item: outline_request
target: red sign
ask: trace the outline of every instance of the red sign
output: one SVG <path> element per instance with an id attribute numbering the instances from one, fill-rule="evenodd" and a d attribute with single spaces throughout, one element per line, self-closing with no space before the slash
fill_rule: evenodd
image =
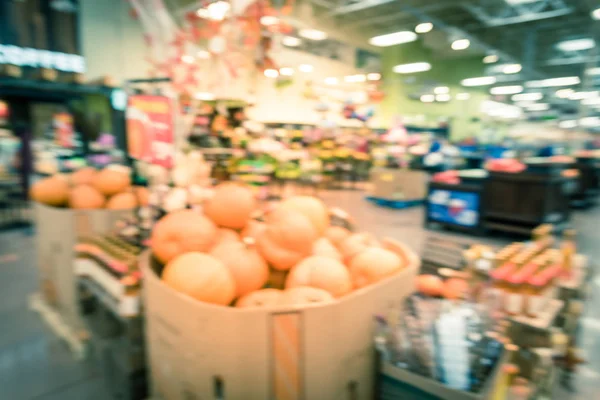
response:
<path id="1" fill-rule="evenodd" d="M 65 148 L 69 148 L 73 147 L 74 129 L 74 124 L 73 117 L 70 113 L 62 112 L 61 113 L 55 114 L 53 118 L 53 122 L 55 135 L 55 142 L 60 146 Z"/>
<path id="2" fill-rule="evenodd" d="M 129 96 L 127 114 L 127 134 L 128 152 L 131 157 L 169 168 L 173 168 L 174 142 L 173 107 L 170 99 L 162 96 L 143 95 Z"/>

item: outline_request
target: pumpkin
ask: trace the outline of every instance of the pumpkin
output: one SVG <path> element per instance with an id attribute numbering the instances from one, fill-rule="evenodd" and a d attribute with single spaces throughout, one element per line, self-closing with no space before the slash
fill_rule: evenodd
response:
<path id="1" fill-rule="evenodd" d="M 278 208 L 267 215 L 266 229 L 257 237 L 257 245 L 260 253 L 269 263 L 274 269 L 281 270 L 288 270 L 312 252 L 312 247 L 314 242 L 317 238 L 317 234 L 310 220 L 302 214 L 298 212 L 282 208 Z"/>
<path id="2" fill-rule="evenodd" d="M 286 281 L 286 289 L 290 288 L 308 286 L 325 290 L 335 297 L 340 297 L 348 293 L 352 290 L 351 278 L 347 268 L 340 262 L 329 257 L 319 256 L 313 256 L 305 259 L 291 269 Z"/>
<path id="3" fill-rule="evenodd" d="M 126 190 L 131 184 L 129 172 L 127 168 L 114 166 L 115 167 L 108 167 L 97 173 L 93 181 L 93 185 L 98 191 L 106 196 L 112 196 Z"/>
<path id="4" fill-rule="evenodd" d="M 333 302 L 335 299 L 330 293 L 322 289 L 310 287 L 296 287 L 294 288 L 286 289 L 280 297 L 278 306 L 303 306 L 320 304 Z"/>
<path id="5" fill-rule="evenodd" d="M 189 252 L 208 252 L 215 244 L 217 237 L 217 228 L 212 221 L 201 214 L 193 210 L 182 210 L 171 213 L 160 219 L 153 229 L 151 237 L 151 246 L 153 253 L 158 260 L 165 264 L 181 254 Z"/>
<path id="6" fill-rule="evenodd" d="M 230 229 L 223 228 L 219 228 L 217 232 L 217 236 L 216 241 L 214 248 L 216 248 L 223 244 L 225 244 L 231 242 L 238 242 L 242 239 L 240 239 L 240 235 L 235 231 Z"/>
<path id="7" fill-rule="evenodd" d="M 247 186 L 231 182 L 227 182 L 219 185 L 215 188 L 213 197 L 208 200 L 204 208 L 205 214 L 219 226 L 234 229 L 241 229 L 245 227 L 250 219 L 251 214 L 255 211 L 258 205 L 253 193 L 251 189 Z"/>
<path id="8" fill-rule="evenodd" d="M 79 185 L 72 189 L 69 194 L 69 207 L 76 209 L 99 209 L 104 207 L 106 199 L 101 193 L 92 186 L 84 185 Z"/>
<path id="9" fill-rule="evenodd" d="M 340 251 L 342 254 L 345 263 L 348 265 L 355 256 L 368 248 L 373 247 L 380 247 L 380 245 L 376 238 L 372 234 L 366 233 L 356 233 L 358 234 L 353 234 L 343 240 L 339 246 Z"/>
<path id="10" fill-rule="evenodd" d="M 441 295 L 444 285 L 443 281 L 440 277 L 433 275 L 419 275 L 416 279 L 416 286 L 418 291 L 426 295 L 435 297 Z"/>
<path id="11" fill-rule="evenodd" d="M 329 211 L 323 202 L 318 198 L 310 196 L 293 196 L 281 202 L 279 207 L 297 211 L 301 213 L 310 220 L 319 235 L 323 234 L 329 225 Z"/>
<path id="12" fill-rule="evenodd" d="M 394 252 L 382 248 L 372 247 L 361 252 L 352 259 L 349 268 L 353 283 L 356 288 L 361 288 L 382 280 L 394 274 L 403 268 L 403 264 L 401 258 Z"/>
<path id="13" fill-rule="evenodd" d="M 170 261 L 165 267 L 162 274 L 162 278 L 165 284 L 177 291 L 203 302 L 221 305 L 228 305 L 233 301 L 236 289 L 234 279 L 228 269 L 220 260 L 208 255 L 196 252 L 192 252 L 180 255 Z"/>
<path id="14" fill-rule="evenodd" d="M 141 207 L 145 207 L 149 205 L 149 196 L 150 196 L 149 192 L 147 188 L 142 186 L 135 186 L 134 185 L 133 190 L 137 198 L 138 202 Z"/>
<path id="15" fill-rule="evenodd" d="M 276 306 L 280 301 L 283 291 L 276 289 L 270 288 L 266 288 L 268 289 L 263 289 L 252 292 L 240 298 L 236 303 L 236 307 L 241 308 L 245 308 L 268 307 Z"/>
<path id="16" fill-rule="evenodd" d="M 335 246 L 331 243 L 329 239 L 325 238 L 321 238 L 314 242 L 313 247 L 312 254 L 315 255 L 328 257 L 337 260 L 341 262 L 342 260 L 342 255 Z"/>
<path id="17" fill-rule="evenodd" d="M 80 185 L 91 185 L 93 182 L 97 173 L 96 169 L 90 167 L 86 167 L 72 173 L 70 177 L 71 184 L 75 186 Z"/>
<path id="18" fill-rule="evenodd" d="M 69 186 L 67 181 L 63 178 L 59 176 L 50 177 L 42 179 L 33 184 L 30 190 L 30 196 L 34 201 L 51 206 L 58 207 L 64 206 L 67 202 L 69 198 Z"/>
<path id="19" fill-rule="evenodd" d="M 124 193 L 120 193 L 111 197 L 107 203 L 106 206 L 107 209 L 119 210 L 132 209 L 137 207 L 138 203 L 136 196 L 130 192 L 126 192 Z"/>
<path id="20" fill-rule="evenodd" d="M 351 236 L 351 232 L 347 229 L 343 227 L 335 226 L 330 226 L 325 231 L 324 235 L 332 244 L 336 246 L 340 246 L 342 242 L 350 236 Z"/>
<path id="21" fill-rule="evenodd" d="M 244 239 L 244 237 L 248 237 L 257 238 L 266 228 L 266 224 L 263 222 L 258 221 L 254 220 L 250 220 L 244 229 L 242 230 L 241 235 Z"/>
<path id="22" fill-rule="evenodd" d="M 231 273 L 236 284 L 236 297 L 240 297 L 264 287 L 267 282 L 269 277 L 269 269 L 267 264 L 255 248 L 253 239 L 247 239 L 242 242 L 237 240 L 225 242 L 211 250 L 211 255 L 222 261 Z"/>
<path id="23" fill-rule="evenodd" d="M 463 279 L 457 278 L 451 278 L 446 280 L 444 284 L 441 292 L 442 296 L 448 299 L 460 299 L 466 296 L 468 292 L 469 288 L 467 281 Z"/>

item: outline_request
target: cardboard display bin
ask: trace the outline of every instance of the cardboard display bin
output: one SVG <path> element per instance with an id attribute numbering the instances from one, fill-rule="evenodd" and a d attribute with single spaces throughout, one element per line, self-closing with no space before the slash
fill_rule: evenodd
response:
<path id="1" fill-rule="evenodd" d="M 35 218 L 37 234 L 36 246 L 40 283 L 40 291 L 45 302 L 55 308 L 68 326 L 76 329 L 83 328 L 84 324 L 78 308 L 77 281 L 74 270 L 75 255 L 74 248 L 79 236 L 107 233 L 114 229 L 114 225 L 119 219 L 131 214 L 132 210 L 78 210 L 50 207 L 36 202 L 35 206 Z"/>
<path id="2" fill-rule="evenodd" d="M 376 373 L 375 354 L 373 345 L 374 315 L 387 309 L 392 302 L 399 302 L 414 291 L 414 281 L 419 268 L 419 261 L 415 253 L 410 252 L 411 264 L 401 272 L 378 283 L 354 292 L 332 303 L 299 308 L 240 309 L 202 303 L 171 289 L 160 280 L 161 267 L 147 251 L 142 257 L 141 266 L 144 278 L 144 297 L 148 351 L 154 396 L 167 400 L 218 398 L 236 400 L 322 400 L 373 399 Z M 386 240 L 389 249 L 398 249 L 396 241 Z"/>
<path id="3" fill-rule="evenodd" d="M 403 169 L 375 168 L 370 171 L 370 180 L 372 187 L 369 196 L 380 199 L 399 201 L 414 201 L 426 199 L 427 191 L 428 174 L 423 171 Z"/>

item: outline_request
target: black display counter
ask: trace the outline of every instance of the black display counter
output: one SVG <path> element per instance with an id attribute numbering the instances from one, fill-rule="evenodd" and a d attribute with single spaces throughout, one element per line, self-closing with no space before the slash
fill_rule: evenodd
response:
<path id="1" fill-rule="evenodd" d="M 600 158 L 592 157 L 577 157 L 574 166 L 579 172 L 578 187 L 572 197 L 572 202 L 574 206 L 578 206 L 587 207 L 595 204 L 597 196 L 600 192 Z"/>

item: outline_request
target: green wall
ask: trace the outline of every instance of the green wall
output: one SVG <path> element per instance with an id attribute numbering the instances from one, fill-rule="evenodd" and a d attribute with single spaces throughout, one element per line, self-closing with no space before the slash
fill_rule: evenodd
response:
<path id="1" fill-rule="evenodd" d="M 433 51 L 424 47 L 418 40 L 417 42 L 384 48 L 382 55 L 382 64 L 386 97 L 380 108 L 379 115 L 384 124 L 391 124 L 397 116 L 425 115 L 428 121 L 437 121 L 442 117 L 449 117 L 452 140 L 457 140 L 464 137 L 476 135 L 481 129 L 481 123 L 472 120 L 481 116 L 479 110 L 481 101 L 488 98 L 489 87 L 481 88 L 465 88 L 459 85 L 462 79 L 481 76 L 485 73 L 481 57 L 472 57 L 444 59 L 437 57 Z M 424 92 L 424 90 L 437 86 L 449 86 L 452 100 L 446 103 L 423 103 L 417 99 L 412 99 L 410 95 Z M 433 68 L 429 71 L 408 75 L 394 73 L 392 69 L 395 65 L 428 61 Z M 470 100 L 460 101 L 455 99 L 455 94 L 467 91 L 471 96 Z"/>

